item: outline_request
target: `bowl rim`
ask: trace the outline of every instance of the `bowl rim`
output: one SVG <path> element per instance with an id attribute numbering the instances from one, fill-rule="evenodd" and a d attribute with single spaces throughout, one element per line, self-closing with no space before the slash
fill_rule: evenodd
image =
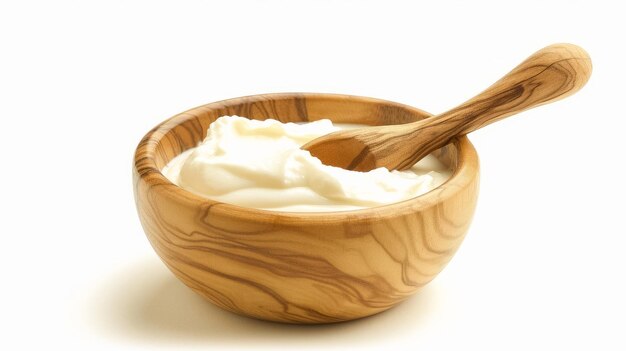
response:
<path id="1" fill-rule="evenodd" d="M 411 110 L 417 113 L 432 116 L 432 114 L 411 106 L 383 99 L 352 95 L 325 93 L 310 93 L 292 92 L 290 93 L 274 93 L 250 95 L 222 100 L 198 106 L 173 116 L 160 123 L 152 129 L 142 138 L 135 151 L 133 166 L 134 185 L 136 194 L 140 182 L 144 182 L 151 190 L 158 191 L 168 200 L 203 208 L 213 214 L 221 214 L 265 222 L 274 222 L 280 219 L 283 224 L 290 222 L 300 223 L 307 220 L 318 222 L 331 223 L 344 222 L 348 216 L 351 220 L 363 220 L 368 221 L 374 218 L 396 217 L 404 214 L 420 212 L 446 200 L 473 182 L 479 171 L 479 160 L 475 149 L 466 136 L 458 137 L 451 142 L 458 152 L 458 165 L 447 181 L 432 190 L 419 196 L 398 202 L 379 206 L 353 210 L 320 212 L 295 212 L 267 210 L 240 206 L 216 201 L 189 191 L 173 183 L 165 177 L 157 166 L 155 158 L 156 148 L 162 138 L 175 127 L 198 117 L 194 112 L 220 107 L 278 99 L 311 98 L 344 99 L 359 100 L 363 102 L 378 103 Z"/>

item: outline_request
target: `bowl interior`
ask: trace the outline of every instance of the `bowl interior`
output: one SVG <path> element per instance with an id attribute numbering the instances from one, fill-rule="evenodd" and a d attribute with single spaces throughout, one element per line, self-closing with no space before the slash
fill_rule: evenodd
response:
<path id="1" fill-rule="evenodd" d="M 210 123 L 222 116 L 235 115 L 260 120 L 271 118 L 284 122 L 306 122 L 327 118 L 337 123 L 350 123 L 372 125 L 402 124 L 417 121 L 431 115 L 414 107 L 393 102 L 370 98 L 345 95 L 293 93 L 291 94 L 269 94 L 238 98 L 213 103 L 195 108 L 178 115 L 166 121 L 147 134 L 142 143 L 151 143 L 148 151 L 152 151 L 147 159 L 146 167 L 156 167 L 159 171 L 173 158 L 188 149 L 197 146 L 205 137 Z M 445 164 L 454 171 L 459 163 L 457 146 L 450 144 L 433 153 Z"/>

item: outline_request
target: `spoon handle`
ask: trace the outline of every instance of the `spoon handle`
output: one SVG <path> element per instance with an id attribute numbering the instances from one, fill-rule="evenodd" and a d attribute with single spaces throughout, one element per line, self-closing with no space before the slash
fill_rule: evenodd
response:
<path id="1" fill-rule="evenodd" d="M 554 44 L 539 50 L 487 89 L 473 98 L 453 109 L 437 116 L 413 123 L 415 135 L 423 140 L 432 140 L 433 145 L 423 148 L 431 150 L 444 145 L 453 137 L 467 134 L 506 117 L 534 107 L 561 99 L 574 93 L 584 86 L 591 74 L 592 69 L 590 57 L 582 48 L 571 44 Z M 407 164 L 414 161 L 407 159 Z"/>
<path id="2" fill-rule="evenodd" d="M 302 147 L 326 164 L 353 170 L 366 171 L 380 167 L 391 169 L 407 169 L 429 153 L 447 144 L 455 137 L 464 135 L 496 121 L 530 108 L 544 104 L 569 96 L 582 88 L 589 78 L 592 70 L 590 57 L 582 48 L 571 44 L 556 44 L 544 48 L 535 53 L 498 81 L 478 95 L 457 107 L 442 114 L 408 124 L 379 126 L 350 131 L 340 131 L 315 139 Z"/>

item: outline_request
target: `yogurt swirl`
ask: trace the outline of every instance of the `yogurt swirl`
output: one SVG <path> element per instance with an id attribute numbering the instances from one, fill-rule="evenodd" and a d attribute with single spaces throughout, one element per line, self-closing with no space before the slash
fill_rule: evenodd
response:
<path id="1" fill-rule="evenodd" d="M 427 156 L 407 171 L 390 171 L 385 168 L 380 168 L 367 172 L 357 172 L 324 165 L 307 151 L 300 149 L 302 145 L 320 136 L 342 129 L 360 127 L 352 125 L 335 125 L 329 120 L 321 120 L 304 124 L 284 123 L 270 119 L 261 121 L 235 116 L 219 117 L 210 125 L 207 136 L 203 142 L 173 159 L 162 171 L 170 181 L 187 190 L 217 201 L 241 206 L 278 211 L 317 212 L 352 210 L 398 202 L 424 194 L 446 181 L 450 175 L 450 170 L 431 154 Z"/>

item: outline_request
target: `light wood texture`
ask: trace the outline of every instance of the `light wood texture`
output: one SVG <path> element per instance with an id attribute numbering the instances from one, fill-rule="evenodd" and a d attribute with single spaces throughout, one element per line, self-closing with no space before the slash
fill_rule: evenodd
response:
<path id="1" fill-rule="evenodd" d="M 171 271 L 189 287 L 224 309 L 255 318 L 292 323 L 326 323 L 350 320 L 381 312 L 401 302 L 433 279 L 449 261 L 463 240 L 473 215 L 478 189 L 478 162 L 475 150 L 464 136 L 435 152 L 438 158 L 455 170 L 448 182 L 425 195 L 399 203 L 364 210 L 321 213 L 286 213 L 258 210 L 221 203 L 197 196 L 169 182 L 159 171 L 169 160 L 202 141 L 210 123 L 222 115 L 238 115 L 256 119 L 274 118 L 283 121 L 303 122 L 327 118 L 343 123 L 362 123 L 373 125 L 407 123 L 428 117 L 427 113 L 405 105 L 368 98 L 341 95 L 292 93 L 251 96 L 213 103 L 193 109 L 167 120 L 148 133 L 137 147 L 133 172 L 135 199 L 141 223 L 152 246 Z"/>
<path id="2" fill-rule="evenodd" d="M 337 132 L 316 139 L 302 147 L 321 159 L 323 163 L 352 170 L 367 171 L 380 167 L 391 169 L 407 169 L 429 153 L 449 143 L 452 138 L 472 132 L 489 124 L 522 111 L 566 97 L 578 91 L 588 80 L 592 70 L 590 58 L 584 50 L 572 44 L 554 44 L 535 53 L 493 85 L 470 100 L 455 108 L 437 116 L 406 125 L 396 126 L 385 126 Z"/>

